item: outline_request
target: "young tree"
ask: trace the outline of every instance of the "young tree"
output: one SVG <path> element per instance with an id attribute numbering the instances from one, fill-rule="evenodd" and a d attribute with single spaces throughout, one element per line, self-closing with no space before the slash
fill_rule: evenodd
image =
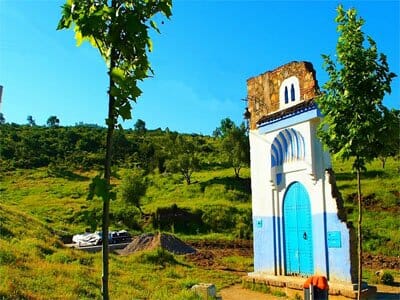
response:
<path id="1" fill-rule="evenodd" d="M 142 134 L 143 134 L 147 131 L 145 121 L 144 121 L 140 119 L 138 119 L 134 125 L 134 130 L 139 133 Z"/>
<path id="2" fill-rule="evenodd" d="M 0 125 L 2 125 L 6 123 L 5 117 L 4 117 L 3 113 L 0 113 Z"/>
<path id="3" fill-rule="evenodd" d="M 226 119 L 222 119 L 221 122 L 220 126 L 216 128 L 213 132 L 213 136 L 216 137 L 222 137 L 226 136 L 227 132 L 235 126 L 236 126 L 233 121 L 229 118 L 224 118 Z"/>
<path id="4" fill-rule="evenodd" d="M 137 82 L 146 78 L 151 70 L 147 53 L 152 50 L 152 42 L 149 36 L 150 27 L 159 32 L 157 25 L 152 18 L 159 13 L 164 14 L 168 19 L 171 15 L 172 0 L 155 0 L 151 1 L 143 0 L 67 0 L 62 9 L 62 14 L 57 29 L 67 29 L 73 26 L 78 46 L 86 40 L 99 50 L 101 56 L 105 59 L 108 69 L 109 83 L 108 98 L 108 116 L 106 120 L 107 130 L 104 172 L 103 178 L 97 177 L 93 179 L 90 196 L 97 195 L 103 199 L 103 208 L 102 231 L 104 237 L 108 237 L 109 215 L 109 201 L 116 197 L 110 186 L 112 147 L 111 143 L 114 130 L 118 123 L 118 118 L 131 119 L 131 101 L 135 102 L 141 93 Z M 109 299 L 108 282 L 108 238 L 103 238 L 103 262 L 102 293 L 103 299 Z"/>
<path id="5" fill-rule="evenodd" d="M 339 35 L 336 51 L 336 62 L 327 55 L 323 55 L 325 69 L 328 73 L 329 79 L 323 87 L 325 91 L 317 100 L 318 105 L 324 117 L 318 132 L 322 141 L 336 157 L 346 160 L 354 158 L 353 167 L 357 174 L 358 208 L 359 212 L 358 223 L 358 300 L 361 296 L 362 268 L 362 238 L 361 234 L 362 214 L 361 187 L 360 172 L 365 169 L 365 164 L 378 156 L 380 141 L 385 133 L 383 123 L 385 109 L 382 102 L 385 94 L 391 91 L 390 84 L 395 74 L 390 72 L 385 54 L 378 55 L 376 43 L 369 37 L 365 40 L 362 28 L 365 21 L 357 16 L 357 11 L 353 8 L 346 11 L 340 4 L 337 9 L 337 16 L 335 20 L 338 24 L 337 28 Z"/>
<path id="6" fill-rule="evenodd" d="M 145 196 L 147 188 L 147 181 L 144 176 L 144 172 L 142 172 L 136 169 L 132 172 L 128 173 L 123 179 L 120 188 L 122 200 L 137 207 L 143 216 L 143 212 L 141 208 L 141 203 L 140 201 L 143 196 Z"/>
<path id="7" fill-rule="evenodd" d="M 246 126 L 242 123 L 239 127 L 229 118 L 221 119 L 221 125 L 214 130 L 213 135 L 214 137 L 221 138 L 222 144 L 221 142 L 222 151 L 224 155 L 229 166 L 233 167 L 235 175 L 238 179 L 240 176 L 240 171 L 243 166 L 249 165 L 250 161 L 250 149 L 249 140 L 247 134 Z"/>
<path id="8" fill-rule="evenodd" d="M 222 148 L 225 155 L 228 163 L 234 170 L 235 175 L 238 179 L 240 176 L 240 171 L 243 166 L 249 165 L 250 161 L 250 148 L 248 136 L 246 134 L 246 126 L 242 123 L 240 127 L 239 127 L 234 124 L 230 129 L 226 131 L 222 141 Z"/>
<path id="9" fill-rule="evenodd" d="M 197 156 L 195 144 L 190 141 L 186 140 L 185 137 L 178 135 L 171 145 L 169 149 L 172 151 L 169 158 L 166 163 L 166 169 L 173 173 L 181 173 L 187 184 L 190 185 L 193 172 L 199 170 L 200 166 L 200 162 Z"/>
<path id="10" fill-rule="evenodd" d="M 36 125 L 35 121 L 31 115 L 28 115 L 27 117 L 28 125 L 32 127 L 32 126 L 36 126 Z"/>
<path id="11" fill-rule="evenodd" d="M 60 120 L 56 117 L 58 116 L 50 116 L 47 120 L 47 126 L 50 127 L 55 127 L 59 126 Z"/>

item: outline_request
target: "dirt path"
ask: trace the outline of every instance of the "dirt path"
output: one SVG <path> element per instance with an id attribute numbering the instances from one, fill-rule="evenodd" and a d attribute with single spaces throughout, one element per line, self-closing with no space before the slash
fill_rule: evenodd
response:
<path id="1" fill-rule="evenodd" d="M 272 300 L 295 299 L 295 293 L 302 297 L 303 295 L 301 291 L 294 291 L 287 297 L 279 297 L 268 294 L 253 291 L 248 289 L 244 289 L 241 285 L 235 285 L 221 290 L 219 294 L 222 298 L 222 300 Z M 382 285 L 377 285 L 378 291 L 376 298 L 378 300 L 400 300 L 400 287 L 394 287 Z M 349 298 L 340 297 L 336 296 L 329 296 L 329 300 L 349 300 Z"/>
<path id="2" fill-rule="evenodd" d="M 252 290 L 242 288 L 241 285 L 235 285 L 228 288 L 222 289 L 219 294 L 222 298 L 222 300 L 255 300 L 276 299 L 284 299 L 281 297 L 279 298 L 259 292 L 251 291 Z"/>

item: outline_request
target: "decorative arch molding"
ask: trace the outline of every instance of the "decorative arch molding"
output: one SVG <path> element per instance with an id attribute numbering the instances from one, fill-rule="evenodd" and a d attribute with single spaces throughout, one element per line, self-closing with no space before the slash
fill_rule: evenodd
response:
<path id="1" fill-rule="evenodd" d="M 304 138 L 301 133 L 294 129 L 291 128 L 280 131 L 279 133 L 275 138 L 271 146 L 271 167 L 275 167 L 282 166 L 284 162 L 287 162 L 300 160 L 304 160 L 305 156 L 305 147 Z"/>
<path id="2" fill-rule="evenodd" d="M 280 104 L 280 109 L 285 108 L 293 105 L 297 103 L 300 99 L 300 89 L 299 80 L 296 76 L 292 76 L 290 77 L 285 79 L 280 86 L 279 94 Z"/>

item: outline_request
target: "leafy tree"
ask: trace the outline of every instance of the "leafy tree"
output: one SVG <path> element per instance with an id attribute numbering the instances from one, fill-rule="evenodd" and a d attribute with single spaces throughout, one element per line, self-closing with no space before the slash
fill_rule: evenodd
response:
<path id="1" fill-rule="evenodd" d="M 144 120 L 138 119 L 134 125 L 134 130 L 139 133 L 143 134 L 147 131 L 145 122 L 143 121 Z"/>
<path id="2" fill-rule="evenodd" d="M 336 48 L 336 62 L 327 55 L 323 55 L 325 69 L 328 73 L 329 79 L 323 87 L 325 91 L 317 100 L 318 105 L 325 116 L 319 128 L 318 133 L 323 143 L 328 147 L 330 152 L 342 159 L 354 158 L 353 167 L 357 173 L 358 207 L 359 212 L 358 223 L 358 298 L 361 298 L 362 260 L 362 239 L 361 232 L 362 216 L 361 183 L 360 174 L 365 168 L 365 163 L 379 156 L 379 149 L 384 131 L 384 116 L 385 108 L 382 103 L 384 95 L 391 92 L 390 84 L 395 75 L 389 71 L 388 63 L 384 54 L 378 55 L 377 46 L 373 39 L 368 36 L 366 42 L 362 30 L 364 19 L 357 17 L 357 11 L 353 8 L 345 11 L 340 4 L 337 9 L 337 15 L 336 19 L 339 36 Z"/>
<path id="3" fill-rule="evenodd" d="M 74 26 L 75 36 L 78 45 L 86 40 L 99 50 L 100 54 L 105 60 L 108 68 L 109 82 L 108 116 L 106 120 L 107 129 L 105 163 L 103 178 L 97 177 L 93 179 L 91 196 L 96 195 L 103 199 L 103 210 L 102 231 L 104 236 L 108 236 L 109 218 L 109 203 L 111 198 L 115 198 L 115 193 L 111 191 L 110 178 L 111 174 L 112 146 L 112 135 L 120 117 L 125 120 L 131 118 L 131 101 L 135 101 L 142 94 L 137 84 L 138 80 L 146 79 L 151 70 L 147 53 L 152 50 L 152 42 L 149 36 L 150 27 L 159 32 L 157 25 L 152 18 L 159 13 L 163 13 L 166 17 L 170 17 L 172 0 L 156 0 L 152 1 L 142 0 L 131 1 L 125 0 L 67 0 L 62 9 L 62 16 L 56 29 L 66 29 Z M 103 262 L 102 293 L 103 299 L 109 299 L 108 282 L 108 238 L 103 238 Z"/>
<path id="4" fill-rule="evenodd" d="M 6 123 L 5 117 L 4 117 L 3 113 L 0 113 L 0 125 L 2 125 Z"/>
<path id="5" fill-rule="evenodd" d="M 384 133 L 381 137 L 381 145 L 379 148 L 379 154 L 378 158 L 382 163 L 382 168 L 385 168 L 385 164 L 388 157 L 399 155 L 400 149 L 400 110 L 394 109 L 390 110 L 386 110 L 384 113 L 383 127 Z"/>
<path id="6" fill-rule="evenodd" d="M 36 125 L 35 121 L 31 115 L 28 115 L 27 117 L 28 125 L 32 127 L 32 126 L 36 126 Z"/>
<path id="7" fill-rule="evenodd" d="M 233 122 L 233 126 L 225 132 L 222 142 L 222 148 L 225 155 L 228 163 L 234 170 L 235 175 L 238 179 L 240 176 L 240 171 L 243 166 L 249 165 L 250 161 L 250 150 L 249 141 L 248 137 L 246 133 L 247 131 L 245 125 L 242 123 L 240 127 L 236 126 Z"/>
<path id="8" fill-rule="evenodd" d="M 191 179 L 193 172 L 199 170 L 200 166 L 200 162 L 197 156 L 195 145 L 190 141 L 186 140 L 183 136 L 177 136 L 173 142 L 171 148 L 172 152 L 169 158 L 166 163 L 166 168 L 169 172 L 176 173 L 181 173 L 185 180 L 188 185 L 192 184 L 191 183 Z"/>
<path id="9" fill-rule="evenodd" d="M 144 177 L 144 172 L 140 171 L 136 169 L 128 174 L 124 177 L 120 186 L 120 189 L 122 200 L 129 204 L 131 204 L 137 207 L 143 216 L 143 212 L 141 208 L 141 203 L 140 201 L 143 196 L 145 196 L 148 185 L 147 182 L 146 177 Z"/>
<path id="10" fill-rule="evenodd" d="M 47 126 L 50 127 L 55 127 L 59 126 L 60 120 L 56 117 L 58 116 L 50 116 L 47 120 Z"/>
<path id="11" fill-rule="evenodd" d="M 213 133 L 213 136 L 216 137 L 224 137 L 227 135 L 228 131 L 232 129 L 235 125 L 233 121 L 229 118 L 224 118 L 226 119 L 222 119 L 221 122 L 220 126 L 215 129 Z"/>
<path id="12" fill-rule="evenodd" d="M 155 147 L 151 140 L 145 139 L 144 139 L 140 141 L 137 154 L 138 160 L 138 166 L 140 166 L 147 173 L 153 171 L 157 164 L 155 160 L 155 154 L 156 152 Z"/>

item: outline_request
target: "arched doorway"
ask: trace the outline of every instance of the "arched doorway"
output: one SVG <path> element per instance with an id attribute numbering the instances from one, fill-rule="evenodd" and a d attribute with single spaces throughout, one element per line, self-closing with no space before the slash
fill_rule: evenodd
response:
<path id="1" fill-rule="evenodd" d="M 312 220 L 311 213 L 310 201 L 308 193 L 304 186 L 298 182 L 293 182 L 288 188 L 285 194 L 283 204 L 285 255 L 285 271 L 286 275 L 310 275 L 314 273 L 313 260 Z"/>

